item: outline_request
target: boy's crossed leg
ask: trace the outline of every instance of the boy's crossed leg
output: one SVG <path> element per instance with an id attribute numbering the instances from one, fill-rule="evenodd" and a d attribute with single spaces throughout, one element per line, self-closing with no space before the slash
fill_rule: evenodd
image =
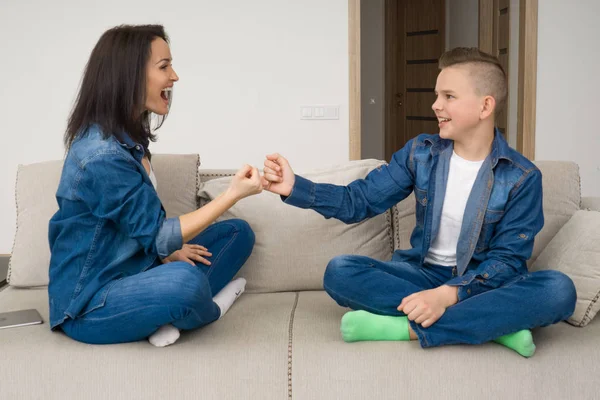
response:
<path id="1" fill-rule="evenodd" d="M 332 260 L 328 266 L 324 282 L 325 289 L 340 305 L 357 310 L 346 314 L 342 320 L 341 330 L 344 341 L 377 340 L 408 340 L 418 338 L 423 348 L 447 344 L 469 343 L 474 344 L 494 341 L 512 349 L 526 357 L 533 355 L 535 348 L 529 328 L 548 325 L 566 318 L 572 310 L 568 310 L 571 285 L 560 273 L 549 271 L 527 275 L 504 287 L 492 290 L 465 300 L 447 309 L 444 315 L 434 324 L 428 328 L 424 328 L 411 321 L 396 309 L 404 297 L 417 292 L 437 287 L 452 278 L 451 269 L 447 267 L 431 266 L 420 268 L 401 262 L 383 262 L 360 256 L 341 256 Z M 544 304 L 539 300 L 552 298 L 552 304 Z M 546 295 L 549 289 L 554 296 Z"/>

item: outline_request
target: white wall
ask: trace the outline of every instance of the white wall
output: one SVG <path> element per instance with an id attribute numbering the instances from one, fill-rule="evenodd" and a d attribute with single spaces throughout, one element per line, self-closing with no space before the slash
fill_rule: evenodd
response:
<path id="1" fill-rule="evenodd" d="M 14 184 L 17 165 L 63 158 L 62 136 L 82 72 L 90 52 L 100 35 L 108 28 L 123 23 L 163 23 L 171 37 L 174 66 L 181 79 L 175 86 L 173 111 L 159 132 L 159 142 L 151 146 L 154 153 L 200 153 L 205 168 L 236 168 L 245 163 L 261 166 L 265 153 L 277 151 L 286 156 L 297 171 L 348 161 L 348 17 L 347 0 L 285 0 L 234 1 L 182 0 L 161 1 L 153 0 L 107 0 L 100 2 L 73 0 L 42 1 L 0 0 L 0 31 L 2 55 L 0 74 L 3 78 L 0 94 L 1 135 L 0 160 L 0 253 L 11 252 L 15 224 L 14 201 Z M 311 104 L 340 105 L 340 119 L 331 121 L 300 121 L 300 106 Z"/>
<path id="2" fill-rule="evenodd" d="M 457 47 L 478 47 L 478 0 L 446 0 L 446 49 L 451 49 Z"/>
<path id="3" fill-rule="evenodd" d="M 361 158 L 366 159 L 370 158 L 385 159 L 385 143 L 384 126 L 385 100 L 384 96 L 385 76 L 385 21 L 384 17 L 385 11 L 385 0 L 362 0 L 361 5 Z"/>
<path id="4" fill-rule="evenodd" d="M 561 0 L 545 0 L 539 2 L 538 19 L 538 40 L 536 124 L 536 160 L 568 160 L 577 162 L 580 166 L 582 185 L 582 195 L 587 196 L 600 196 L 600 134 L 598 128 L 598 119 L 600 107 L 600 76 L 597 69 L 600 64 L 600 55 L 598 44 L 600 29 L 597 18 L 600 14 L 600 2 L 593 0 L 581 0 L 569 2 Z"/>

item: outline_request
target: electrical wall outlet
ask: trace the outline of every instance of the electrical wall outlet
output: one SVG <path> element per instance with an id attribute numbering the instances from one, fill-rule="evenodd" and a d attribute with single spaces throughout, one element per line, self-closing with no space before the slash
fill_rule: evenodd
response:
<path id="1" fill-rule="evenodd" d="M 325 105 L 308 105 L 306 106 L 301 106 L 301 110 L 300 114 L 302 120 L 335 120 L 339 119 L 339 106 Z"/>

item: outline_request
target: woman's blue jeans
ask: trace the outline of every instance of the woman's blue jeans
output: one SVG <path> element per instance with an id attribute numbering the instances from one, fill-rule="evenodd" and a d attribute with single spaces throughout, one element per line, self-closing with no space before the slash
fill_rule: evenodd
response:
<path id="1" fill-rule="evenodd" d="M 250 255 L 254 244 L 254 234 L 246 221 L 233 219 L 211 225 L 188 243 L 202 245 L 212 253 L 210 266 L 199 263 L 194 266 L 185 262 L 157 263 L 146 271 L 110 282 L 111 287 L 107 294 L 100 290 L 98 295 L 107 295 L 103 306 L 87 313 L 83 312 L 81 317 L 65 321 L 62 325 L 62 329 L 69 337 L 82 342 L 94 344 L 104 344 L 130 342 L 145 339 L 163 325 L 170 324 L 180 329 L 186 330 L 199 328 L 218 319 L 220 315 L 220 309 L 212 299 L 236 274 Z M 93 297 L 90 304 L 98 303 Z"/>
<path id="2" fill-rule="evenodd" d="M 574 312 L 576 293 L 574 285 L 570 278 L 557 271 L 546 270 L 517 276 L 500 287 L 482 293 L 466 299 L 448 308 L 439 320 L 427 329 L 410 321 L 422 347 L 430 347 L 451 344 L 477 344 L 490 341 L 503 335 L 526 329 L 550 325 L 566 319 Z M 438 287 L 455 277 L 455 268 L 432 265 L 418 266 L 398 261 L 382 262 L 366 256 L 338 256 L 328 264 L 324 278 L 324 289 L 341 306 L 382 315 L 403 316 L 397 309 L 404 297 L 417 292 Z"/>

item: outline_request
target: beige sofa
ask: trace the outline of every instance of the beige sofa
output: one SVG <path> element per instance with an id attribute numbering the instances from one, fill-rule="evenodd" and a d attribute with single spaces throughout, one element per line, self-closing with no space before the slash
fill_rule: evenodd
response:
<path id="1" fill-rule="evenodd" d="M 367 342 L 349 344 L 342 342 L 338 327 L 344 312 L 322 289 L 321 280 L 328 258 L 338 254 L 355 253 L 383 258 L 391 256 L 393 249 L 406 247 L 415 216 L 412 196 L 374 220 L 348 226 L 334 220 L 326 220 L 310 210 L 301 210 L 282 204 L 276 196 L 266 193 L 242 201 L 223 217 L 244 217 L 256 232 L 255 252 L 239 274 L 248 278 L 248 289 L 224 318 L 200 330 L 185 332 L 175 345 L 157 349 L 145 342 L 102 346 L 79 343 L 58 332 L 48 330 L 47 267 L 48 263 L 47 220 L 56 208 L 54 193 L 60 175 L 61 161 L 19 167 L 17 186 L 18 224 L 10 268 L 9 285 L 0 291 L 0 312 L 36 307 L 46 321 L 42 325 L 0 330 L 0 399 L 261 399 L 535 399 L 600 399 L 600 320 L 592 320 L 585 328 L 563 323 L 533 331 L 537 352 L 530 360 L 494 343 L 476 346 L 450 346 L 423 350 L 417 343 Z M 160 196 L 170 216 L 188 212 L 205 203 L 227 185 L 228 171 L 198 171 L 199 160 L 197 155 L 155 155 L 154 162 Z M 551 240 L 579 209 L 592 208 L 600 211 L 600 199 L 580 199 L 578 166 L 570 163 L 539 162 L 544 179 L 545 228 L 538 237 L 531 265 Z M 370 159 L 307 174 L 310 179 L 344 184 L 381 164 Z"/>

